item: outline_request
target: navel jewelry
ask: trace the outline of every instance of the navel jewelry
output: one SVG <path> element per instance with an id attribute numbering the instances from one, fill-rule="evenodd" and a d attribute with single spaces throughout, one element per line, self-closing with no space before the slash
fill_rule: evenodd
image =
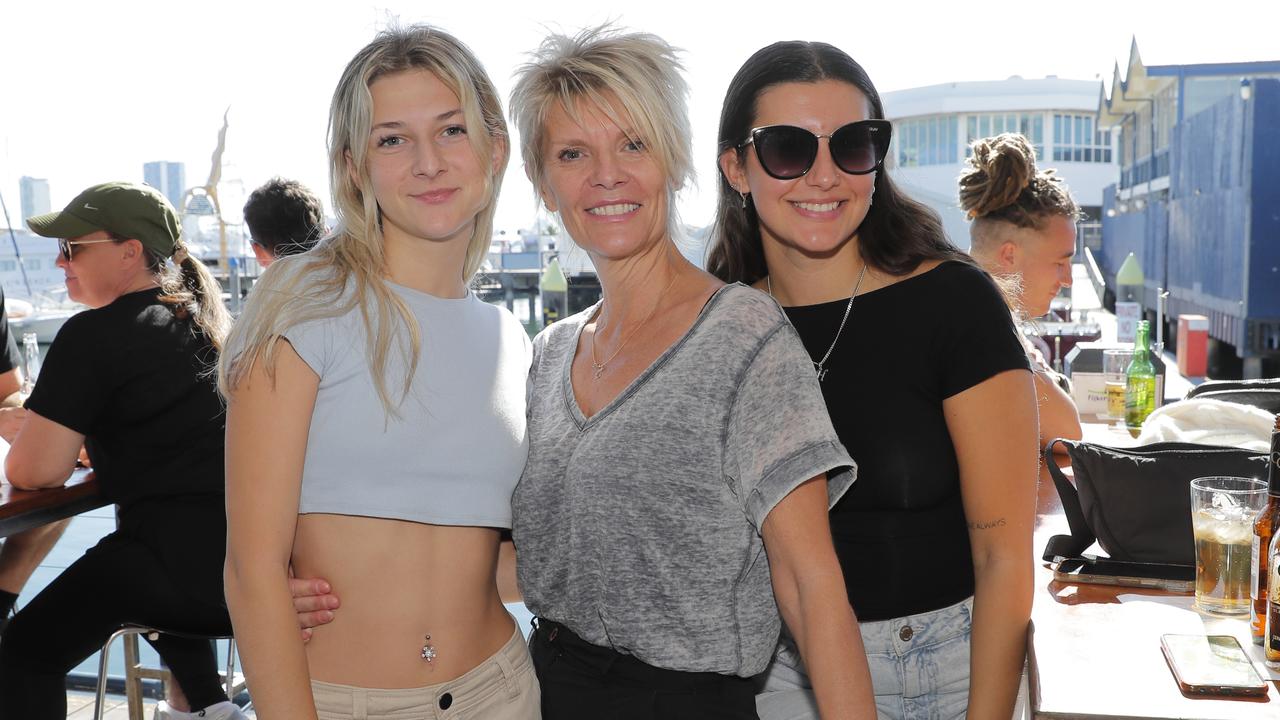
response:
<path id="1" fill-rule="evenodd" d="M 425 637 L 424 644 L 421 650 L 421 658 L 428 663 L 432 663 L 437 656 L 437 651 L 435 647 L 431 642 L 432 636 L 426 633 Z"/>
<path id="2" fill-rule="evenodd" d="M 854 301 L 856 298 L 867 268 L 865 261 L 854 287 L 843 317 L 833 341 L 820 361 L 811 361 L 814 365 L 817 376 L 820 382 L 824 380 L 828 370 L 825 366 L 833 351 L 850 316 Z M 771 285 L 771 276 L 766 276 L 768 294 L 773 297 Z"/>
<path id="3" fill-rule="evenodd" d="M 655 313 L 667 292 L 673 284 L 678 275 L 673 272 L 672 277 L 665 288 L 659 293 L 656 303 L 645 318 L 633 328 L 630 334 L 624 337 L 620 345 L 615 349 L 613 353 L 602 362 L 597 362 L 596 357 L 595 343 L 596 333 L 603 328 L 598 324 L 591 337 L 590 346 L 594 380 L 599 380 L 606 368 L 607 364 L 614 359 L 626 344 Z M 601 309 L 601 315 L 604 308 L 602 302 Z"/>

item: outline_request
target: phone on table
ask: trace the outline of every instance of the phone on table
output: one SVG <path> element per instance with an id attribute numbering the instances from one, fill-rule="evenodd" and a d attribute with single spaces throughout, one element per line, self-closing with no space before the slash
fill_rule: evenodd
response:
<path id="1" fill-rule="evenodd" d="M 1166 634 L 1161 637 L 1162 651 L 1181 690 L 1187 694 L 1262 697 L 1267 695 L 1267 682 L 1258 672 L 1234 636 L 1224 635 L 1190 635 Z"/>
<path id="2" fill-rule="evenodd" d="M 1054 579 L 1063 582 L 1101 584 L 1161 589 L 1176 592 L 1191 593 L 1194 589 L 1194 566 L 1119 561 L 1086 555 L 1079 557 L 1060 559 L 1054 566 Z"/>

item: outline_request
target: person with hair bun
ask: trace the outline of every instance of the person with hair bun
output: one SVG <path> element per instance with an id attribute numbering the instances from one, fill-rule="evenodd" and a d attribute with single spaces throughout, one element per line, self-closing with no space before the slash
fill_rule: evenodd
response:
<path id="1" fill-rule="evenodd" d="M 862 67 L 840 49 L 820 42 L 778 42 L 749 57 L 728 86 L 718 135 L 719 199 L 708 268 L 724 281 L 748 283 L 779 301 L 805 345 L 838 436 L 858 465 L 859 479 L 830 511 L 830 524 L 850 601 L 859 619 L 880 718 L 1008 718 L 1012 712 L 1024 662 L 1032 593 L 1031 549 L 1037 468 L 1035 400 L 1027 365 L 1004 300 L 989 276 L 946 239 L 937 215 L 900 192 L 882 166 L 892 132 L 876 89 Z M 763 719 L 813 718 L 817 673 L 795 653 L 795 642 L 783 639 L 756 702 Z"/>
<path id="2" fill-rule="evenodd" d="M 989 272 L 1003 280 L 1007 298 L 1016 318 L 1023 320 L 1045 316 L 1059 290 L 1072 285 L 1072 260 L 1076 246 L 1076 223 L 1081 213 L 1065 184 L 1052 170 L 1037 171 L 1034 149 L 1021 134 L 1007 133 L 974 141 L 965 168 L 959 179 L 959 201 L 971 220 L 971 255 Z M 1066 388 L 1066 380 L 1049 366 L 1041 352 L 1020 336 L 1032 365 L 1039 408 L 1041 446 L 1057 438 L 1079 439 L 1082 435 L 1078 411 Z"/>

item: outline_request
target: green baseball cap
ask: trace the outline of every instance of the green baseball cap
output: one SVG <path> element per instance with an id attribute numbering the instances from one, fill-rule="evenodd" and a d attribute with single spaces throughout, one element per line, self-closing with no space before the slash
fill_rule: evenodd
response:
<path id="1" fill-rule="evenodd" d="M 137 239 L 146 248 L 166 258 L 172 256 L 180 243 L 181 223 L 177 213 L 167 199 L 157 190 L 149 186 L 125 182 L 110 182 L 93 186 L 83 191 L 62 210 L 28 218 L 26 222 L 32 231 L 39 235 L 54 238 L 75 238 L 99 231 L 106 231 L 128 239 Z"/>

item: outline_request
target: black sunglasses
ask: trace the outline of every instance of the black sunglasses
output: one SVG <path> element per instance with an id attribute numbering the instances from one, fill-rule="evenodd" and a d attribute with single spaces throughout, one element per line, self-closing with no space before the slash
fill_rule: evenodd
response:
<path id="1" fill-rule="evenodd" d="M 835 165 L 845 173 L 855 175 L 867 174 L 880 169 L 887 154 L 892 132 L 890 122 L 881 118 L 853 122 L 839 128 L 829 135 L 818 135 L 807 129 L 788 125 L 775 125 L 755 128 L 750 131 L 748 138 L 738 146 L 739 151 L 753 143 L 762 168 L 772 177 L 783 180 L 799 178 L 809 171 L 816 160 L 820 138 L 828 138 L 830 151 Z"/>

